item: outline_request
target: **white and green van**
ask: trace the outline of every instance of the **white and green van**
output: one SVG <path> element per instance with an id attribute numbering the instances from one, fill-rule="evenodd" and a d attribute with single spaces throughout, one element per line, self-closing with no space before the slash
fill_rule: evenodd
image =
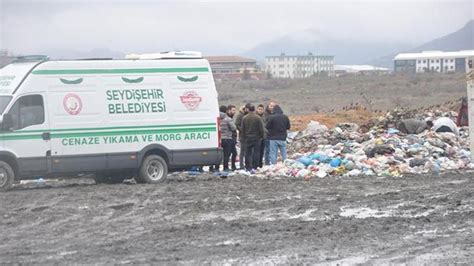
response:
<path id="1" fill-rule="evenodd" d="M 8 190 L 15 181 L 39 177 L 70 176 L 82 173 L 94 173 L 98 182 L 120 182 L 126 178 L 135 177 L 137 182 L 156 183 L 165 179 L 169 169 L 215 164 L 223 158 L 220 146 L 219 119 L 217 94 L 209 62 L 198 54 L 177 52 L 150 56 L 132 56 L 126 60 L 79 60 L 20 62 L 8 65 L 0 70 L 0 190 Z"/>

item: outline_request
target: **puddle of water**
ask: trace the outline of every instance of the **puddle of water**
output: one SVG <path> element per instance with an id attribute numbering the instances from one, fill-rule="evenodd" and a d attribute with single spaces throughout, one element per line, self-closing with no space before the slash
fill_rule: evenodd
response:
<path id="1" fill-rule="evenodd" d="M 370 259 L 370 257 L 366 256 L 351 256 L 353 257 L 349 257 L 338 260 L 332 261 L 326 264 L 320 264 L 323 265 L 351 265 L 367 263 Z"/>
<path id="2" fill-rule="evenodd" d="M 77 251 L 63 251 L 58 253 L 47 257 L 47 259 L 52 260 L 62 259 L 66 256 L 71 255 L 73 255 L 79 252 Z"/>
<path id="3" fill-rule="evenodd" d="M 303 213 L 293 214 L 288 213 L 288 209 L 276 208 L 271 209 L 263 210 L 249 210 L 239 211 L 232 213 L 213 212 L 200 215 L 197 217 L 193 217 L 193 221 L 205 222 L 218 219 L 222 219 L 229 222 L 241 219 L 246 219 L 255 220 L 261 222 L 270 222 L 280 220 L 287 220 L 296 219 L 304 221 L 311 221 L 324 220 L 328 217 L 321 217 L 313 216 L 313 213 L 318 209 L 306 209 Z"/>
<path id="4" fill-rule="evenodd" d="M 290 215 L 286 213 L 285 215 L 288 215 L 288 219 L 300 219 L 304 221 L 315 221 L 319 219 L 316 217 L 311 217 L 311 214 L 318 209 L 308 209 L 303 213 L 295 215 Z"/>
<path id="5" fill-rule="evenodd" d="M 359 219 L 363 219 L 371 217 L 375 218 L 388 217 L 393 216 L 393 213 L 389 210 L 383 210 L 385 211 L 377 210 L 365 207 L 360 207 L 358 208 L 350 208 L 344 209 L 346 208 L 341 208 L 341 212 L 339 215 L 343 217 L 353 217 Z"/>
<path id="6" fill-rule="evenodd" d="M 259 221 L 273 221 L 276 219 L 270 216 L 274 215 L 272 214 L 278 213 L 281 209 L 270 209 L 266 210 L 255 211 L 257 210 L 239 211 L 234 213 L 230 213 L 212 212 L 200 215 L 192 220 L 197 220 L 201 222 L 204 222 L 218 219 L 222 219 L 228 222 L 238 220 L 244 218 L 248 218 L 255 219 Z"/>
<path id="7" fill-rule="evenodd" d="M 460 180 L 452 180 L 446 183 L 447 184 L 461 184 L 465 183 L 469 181 L 468 179 L 464 179 Z"/>
<path id="8" fill-rule="evenodd" d="M 437 206 L 432 209 L 425 210 L 422 212 L 416 212 L 416 208 L 423 208 L 423 206 L 418 206 L 414 205 L 415 209 L 400 209 L 400 207 L 406 206 L 410 202 L 406 202 L 402 203 L 385 207 L 381 209 L 374 209 L 367 207 L 341 207 L 341 211 L 339 215 L 343 217 L 353 217 L 358 219 L 375 218 L 395 217 L 412 218 L 425 217 L 429 215 L 441 207 Z"/>
<path id="9" fill-rule="evenodd" d="M 227 240 L 222 242 L 217 243 L 216 246 L 229 246 L 239 244 L 242 242 L 240 241 L 236 241 L 238 240 L 229 239 L 231 240 Z"/>

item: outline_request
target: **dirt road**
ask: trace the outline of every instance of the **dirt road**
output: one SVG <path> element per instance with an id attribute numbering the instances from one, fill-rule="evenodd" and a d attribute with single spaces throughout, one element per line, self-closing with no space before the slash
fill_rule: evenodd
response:
<path id="1" fill-rule="evenodd" d="M 47 184 L 40 188 L 30 188 L 37 185 L 19 185 L 12 191 L 0 194 L 0 263 L 98 263 L 119 264 L 123 263 L 222 264 L 262 263 L 285 264 L 289 262 L 330 264 L 359 263 L 400 263 L 419 264 L 474 263 L 474 229 L 474 182 L 472 173 L 451 173 L 438 176 L 413 176 L 401 178 L 378 178 L 374 177 L 314 179 L 308 182 L 291 179 L 268 180 L 251 177 L 235 176 L 224 179 L 207 175 L 193 177 L 173 176 L 163 185 L 95 185 L 91 179 L 75 179 Z"/>

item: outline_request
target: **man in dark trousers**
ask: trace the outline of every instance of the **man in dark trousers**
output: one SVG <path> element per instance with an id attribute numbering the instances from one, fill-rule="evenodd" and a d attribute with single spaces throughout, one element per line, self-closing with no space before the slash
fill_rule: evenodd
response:
<path id="1" fill-rule="evenodd" d="M 279 149 L 281 154 L 283 162 L 287 157 L 286 141 L 287 137 L 287 130 L 289 130 L 291 126 L 288 116 L 285 115 L 279 105 L 275 105 L 273 109 L 273 114 L 269 118 L 267 122 L 266 127 L 268 131 L 268 137 L 270 144 L 270 164 L 276 164 L 278 153 Z"/>
<path id="2" fill-rule="evenodd" d="M 221 105 L 219 108 L 219 112 L 221 123 L 226 116 L 227 106 Z M 220 166 L 221 161 L 219 164 L 209 166 L 209 171 L 212 172 L 219 172 Z"/>
<path id="3" fill-rule="evenodd" d="M 243 138 L 242 130 L 241 128 L 243 117 L 248 114 L 248 110 L 247 106 L 251 104 L 247 104 L 247 105 L 241 107 L 239 110 L 238 114 L 235 115 L 235 124 L 237 128 L 238 132 L 239 139 L 240 145 L 240 152 L 239 159 L 240 169 L 244 169 L 245 167 L 245 163 L 244 165 L 245 159 L 245 147 L 246 149 L 245 141 Z"/>
<path id="4" fill-rule="evenodd" d="M 221 134 L 222 144 L 224 156 L 223 160 L 224 166 L 223 165 L 224 172 L 229 172 L 229 157 L 231 157 L 232 171 L 236 171 L 236 165 L 235 167 L 237 153 L 236 148 L 236 132 L 237 128 L 232 118 L 235 114 L 236 108 L 234 105 L 227 106 L 226 114 L 225 118 L 221 121 Z"/>
<path id="5" fill-rule="evenodd" d="M 276 104 L 275 102 L 271 101 L 270 101 L 265 109 L 265 111 L 263 115 L 265 123 L 265 127 L 270 116 L 272 115 L 273 109 Z M 264 159 L 265 165 L 269 165 L 270 163 L 270 159 L 269 153 L 270 155 L 269 141 L 267 137 L 264 141 L 263 140 L 265 146 L 264 151 Z"/>
<path id="6" fill-rule="evenodd" d="M 249 113 L 243 118 L 241 128 L 241 133 L 243 138 L 246 145 L 246 149 L 245 164 L 246 170 L 252 173 L 255 173 L 255 170 L 258 166 L 260 155 L 260 145 L 265 133 L 264 124 L 262 118 L 255 113 L 255 106 L 251 104 L 247 106 Z"/>
<path id="7" fill-rule="evenodd" d="M 266 136 L 267 134 L 265 126 L 266 122 L 264 115 L 265 111 L 264 105 L 263 104 L 259 104 L 257 107 L 256 112 L 261 118 L 264 124 L 264 128 L 265 132 L 264 137 L 261 142 L 260 151 L 259 162 L 258 166 L 260 169 L 263 165 L 263 161 L 264 155 L 266 153 L 265 146 Z"/>

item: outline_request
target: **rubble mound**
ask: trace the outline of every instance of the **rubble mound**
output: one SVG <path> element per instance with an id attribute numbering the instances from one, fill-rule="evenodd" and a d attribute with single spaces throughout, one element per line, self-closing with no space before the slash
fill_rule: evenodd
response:
<path id="1" fill-rule="evenodd" d="M 397 109 L 361 125 L 354 123 L 340 123 L 331 128 L 319 122 L 313 121 L 309 122 L 306 129 L 292 133 L 289 137 L 290 144 L 288 145 L 289 159 L 276 165 L 266 166 L 261 169 L 259 173 L 271 177 L 282 176 L 303 178 L 308 179 L 313 177 L 373 175 L 398 177 L 408 173 L 418 174 L 423 173 L 438 173 L 442 171 L 472 168 L 468 136 L 468 128 L 461 128 L 459 137 L 452 133 L 436 133 L 432 131 L 426 131 L 417 135 L 403 134 L 393 127 L 402 119 L 409 118 L 425 119 L 429 117 L 433 119 L 443 116 L 454 118 L 458 114 L 451 108 L 440 108 L 440 105 L 419 110 L 409 110 Z"/>

